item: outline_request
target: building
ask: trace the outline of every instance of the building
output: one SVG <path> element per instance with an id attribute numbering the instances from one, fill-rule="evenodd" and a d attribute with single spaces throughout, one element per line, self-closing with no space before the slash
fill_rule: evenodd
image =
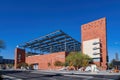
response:
<path id="1" fill-rule="evenodd" d="M 58 61 L 65 62 L 65 59 L 68 53 L 74 51 L 80 51 L 80 42 L 79 42 L 76 40 L 72 38 L 72 37 L 60 30 L 56 30 L 58 31 L 53 32 L 39 38 L 32 40 L 28 42 L 24 43 L 18 45 L 18 48 L 15 49 L 15 68 L 17 68 L 17 65 L 20 63 L 25 62 L 29 64 L 30 65 L 32 64 L 34 69 L 54 69 L 58 68 L 54 66 L 55 61 Z M 34 53 L 38 53 L 40 54 L 33 55 L 33 53 L 36 54 Z M 50 66 L 47 65 L 50 64 Z M 27 57 L 26 55 L 27 52 Z"/>
<path id="2" fill-rule="evenodd" d="M 17 65 L 23 62 L 25 62 L 29 64 L 29 65 L 32 64 L 35 70 L 36 69 L 47 69 L 51 68 L 52 69 L 56 69 L 55 65 L 54 67 L 54 62 L 58 60 L 62 62 L 65 62 L 65 59 L 68 54 L 69 56 L 69 52 L 77 51 L 81 51 L 81 43 L 74 39 L 72 37 L 60 30 L 58 30 L 56 31 L 51 33 L 36 39 L 30 41 L 25 43 L 19 44 L 15 50 L 15 68 L 17 68 Z M 82 52 L 88 55 L 92 58 L 93 58 L 93 62 L 98 66 L 102 67 L 103 69 L 107 69 L 108 56 L 107 51 L 106 31 L 106 18 L 101 18 L 101 19 L 85 24 L 84 23 L 81 27 L 82 36 L 81 34 L 82 40 Z M 48 62 L 50 65 L 52 66 L 48 66 Z"/>
<path id="3" fill-rule="evenodd" d="M 106 33 L 106 18 L 102 18 L 100 19 L 92 22 L 86 23 L 88 24 L 84 24 L 81 26 L 82 38 L 82 52 L 88 55 L 92 58 L 93 58 L 93 62 L 99 66 L 100 66 L 104 69 L 107 69 L 108 58 L 107 49 Z"/>
<path id="4" fill-rule="evenodd" d="M 12 59 L 4 59 L 1 55 L 0 57 L 0 69 L 12 68 L 14 64 L 14 60 Z"/>
<path id="5" fill-rule="evenodd" d="M 12 59 L 4 59 L 1 55 L 0 58 L 0 64 L 14 64 L 14 60 Z"/>
<path id="6" fill-rule="evenodd" d="M 119 57 L 118 53 L 115 53 L 115 60 L 118 61 L 119 61 Z"/>

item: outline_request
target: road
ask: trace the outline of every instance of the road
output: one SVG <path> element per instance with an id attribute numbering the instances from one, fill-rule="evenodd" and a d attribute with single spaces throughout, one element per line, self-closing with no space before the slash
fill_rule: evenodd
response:
<path id="1" fill-rule="evenodd" d="M 76 74 L 78 75 L 69 73 L 63 74 L 65 73 L 60 73 L 46 72 L 40 71 L 36 73 L 33 73 L 36 71 L 3 71 L 2 74 L 4 75 L 4 79 L 2 80 L 120 80 L 120 75 L 103 75 L 105 74 L 101 75 L 92 75 L 88 74 L 90 75 L 86 74 L 88 75 L 82 74 Z"/>

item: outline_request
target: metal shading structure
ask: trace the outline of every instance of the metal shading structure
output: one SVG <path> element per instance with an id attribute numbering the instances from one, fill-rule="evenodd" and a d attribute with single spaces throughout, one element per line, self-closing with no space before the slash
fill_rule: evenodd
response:
<path id="1" fill-rule="evenodd" d="M 51 53 L 64 51 L 68 52 L 75 51 L 80 51 L 80 42 L 79 42 L 71 37 L 71 36 L 68 35 L 61 30 L 57 30 L 57 31 L 50 33 L 46 35 L 30 41 L 28 42 L 27 42 L 17 45 L 21 48 L 25 48 L 23 49 L 27 48 L 35 50 L 38 50 L 42 52 Z"/>

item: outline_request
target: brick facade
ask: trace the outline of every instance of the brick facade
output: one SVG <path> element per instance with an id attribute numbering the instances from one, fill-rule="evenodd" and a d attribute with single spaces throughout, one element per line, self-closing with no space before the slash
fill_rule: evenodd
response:
<path id="1" fill-rule="evenodd" d="M 100 56 L 101 57 L 100 60 L 101 58 L 100 62 L 93 62 L 96 64 L 99 66 L 100 66 L 104 69 L 107 69 L 107 62 L 108 58 L 107 60 L 108 56 L 107 51 L 106 34 L 106 18 L 101 18 L 101 19 L 85 24 L 82 25 L 81 28 L 82 46 L 83 48 L 83 42 L 86 41 L 93 39 L 99 38 L 100 40 L 100 53 L 101 51 Z M 66 55 L 69 53 L 63 52 L 59 52 L 48 54 L 41 55 L 37 55 L 26 57 L 25 56 L 25 50 L 23 49 L 16 48 L 15 53 L 15 68 L 17 68 L 17 64 L 22 63 L 20 62 L 25 62 L 29 64 L 36 64 L 38 65 L 38 69 L 54 69 L 58 68 L 54 66 L 54 62 L 57 61 L 65 62 Z M 48 66 L 48 64 L 49 63 L 52 65 Z M 84 54 L 83 50 L 82 51 Z"/>
<path id="2" fill-rule="evenodd" d="M 36 64 L 37 62 L 38 66 L 38 69 L 55 69 L 59 68 L 54 66 L 55 61 L 58 61 L 65 62 L 65 58 L 67 53 L 65 52 L 58 52 L 56 53 L 47 54 L 41 55 L 37 55 L 26 57 L 26 63 L 31 64 Z M 48 66 L 48 64 L 49 63 L 52 65 Z"/>
<path id="3" fill-rule="evenodd" d="M 54 66 L 55 61 L 58 61 L 65 62 L 65 59 L 67 55 L 67 52 L 59 52 L 48 54 L 40 55 L 36 55 L 25 57 L 25 50 L 17 48 L 15 50 L 15 69 L 16 69 L 18 64 L 24 62 L 25 62 L 30 65 L 31 64 L 38 64 L 38 69 L 57 69 L 62 67 L 58 67 Z M 48 66 L 48 63 L 50 63 L 50 66 Z M 19 56 L 20 54 L 21 56 L 22 57 Z"/>
<path id="4" fill-rule="evenodd" d="M 100 48 L 101 56 L 101 61 L 99 63 L 97 62 L 96 61 L 97 65 L 98 65 L 102 67 L 104 68 L 102 69 L 106 69 L 107 67 L 107 55 L 108 57 L 107 52 L 107 48 L 106 44 L 107 46 L 106 39 L 106 18 L 101 18 L 101 19 L 85 24 L 84 23 L 81 27 L 81 31 L 82 35 L 81 34 L 82 40 L 82 44 L 83 42 L 84 41 L 93 39 L 98 38 L 100 39 L 100 43 L 101 49 Z M 83 48 L 83 43 L 82 46 Z M 84 54 L 83 50 L 82 51 Z"/>
<path id="5" fill-rule="evenodd" d="M 25 62 L 25 50 L 24 49 L 16 48 L 15 51 L 15 65 L 14 66 L 16 70 L 18 64 L 24 62 Z"/>

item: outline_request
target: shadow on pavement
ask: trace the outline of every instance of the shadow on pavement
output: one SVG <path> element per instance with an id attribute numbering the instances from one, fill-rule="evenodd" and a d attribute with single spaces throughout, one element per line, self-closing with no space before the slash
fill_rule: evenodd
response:
<path id="1" fill-rule="evenodd" d="M 26 71 L 20 71 L 12 70 L 14 71 L 9 70 L 11 71 L 7 70 L 9 71 L 5 70 L 1 70 L 0 73 L 0 80 L 13 80 L 8 78 L 3 78 L 2 75 L 13 74 L 25 72 Z"/>
<path id="2" fill-rule="evenodd" d="M 3 79 L 0 80 L 11 80 L 13 79 L 5 78 Z"/>
<path id="3" fill-rule="evenodd" d="M 43 77 L 49 77 L 60 76 L 64 76 L 60 74 L 55 74 L 53 75 L 43 75 Z"/>
<path id="4" fill-rule="evenodd" d="M 28 71 L 18 71 L 12 70 L 14 71 L 9 71 L 5 70 L 7 71 L 0 71 L 0 72 L 2 75 L 7 74 L 12 74 L 17 73 L 26 72 Z"/>

